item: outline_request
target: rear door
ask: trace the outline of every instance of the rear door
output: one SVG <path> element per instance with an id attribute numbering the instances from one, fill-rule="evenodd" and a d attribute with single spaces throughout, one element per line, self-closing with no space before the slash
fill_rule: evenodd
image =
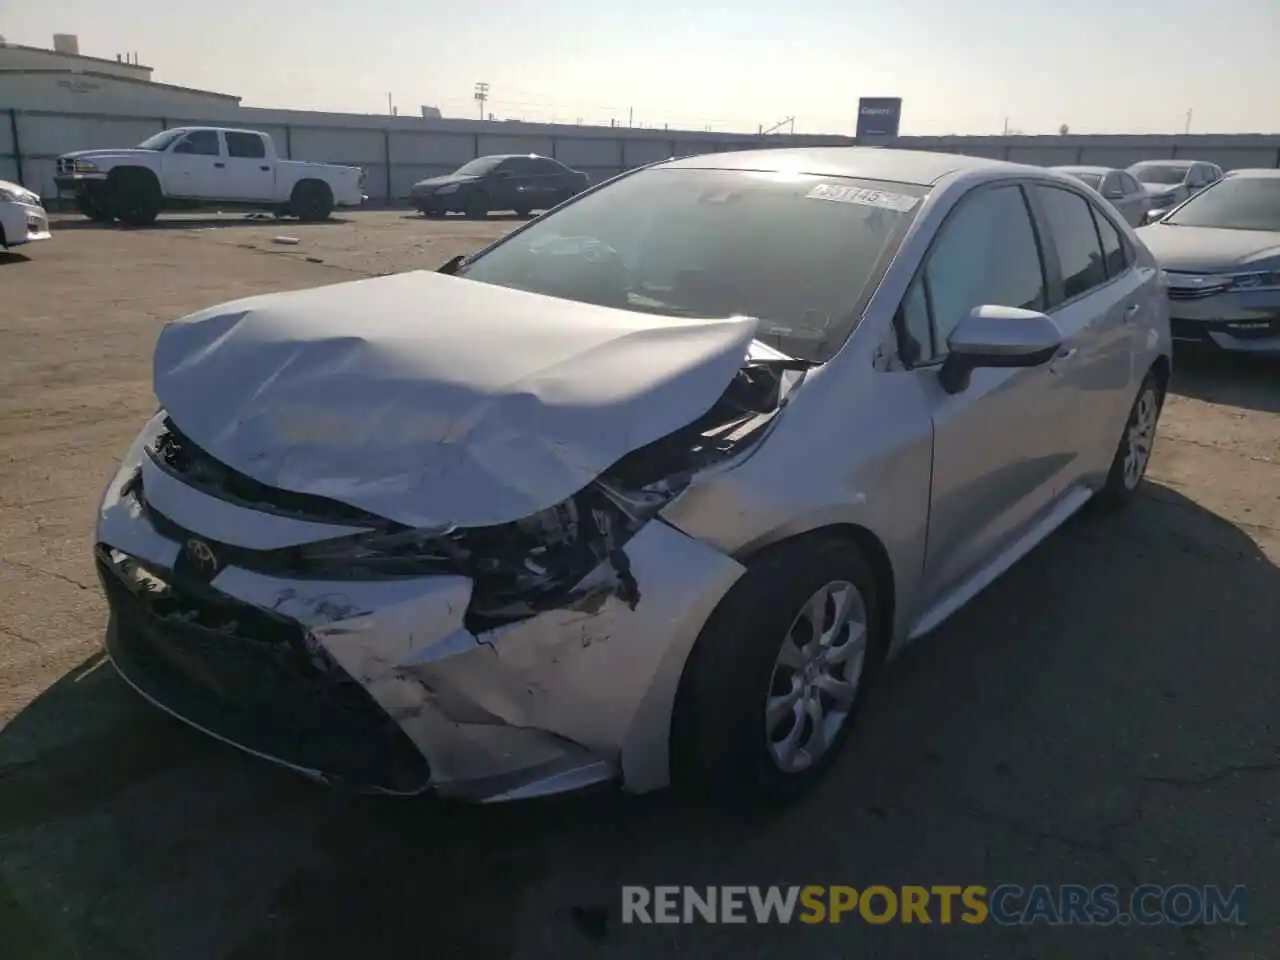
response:
<path id="1" fill-rule="evenodd" d="M 192 130 L 174 144 L 161 160 L 161 177 L 165 194 L 172 197 L 191 198 L 217 198 L 226 178 L 226 159 L 221 137 L 217 130 Z"/>
<path id="2" fill-rule="evenodd" d="M 268 151 L 263 136 L 254 132 L 224 130 L 224 138 L 227 150 L 227 176 L 224 183 L 225 194 L 220 198 L 259 201 L 273 199 L 275 191 L 275 175 L 274 164 L 268 157 Z"/>
<path id="3" fill-rule="evenodd" d="M 982 369 L 974 371 L 968 388 L 953 396 L 944 392 L 936 375 L 947 353 L 947 338 L 958 323 L 977 305 L 999 305 L 1043 310 L 1047 303 L 1047 281 L 1033 221 L 1021 185 L 1005 183 L 975 189 L 948 215 L 900 307 L 897 321 L 904 360 L 917 374 L 931 410 L 935 435 L 929 530 L 924 582 L 924 607 L 930 607 L 953 592 L 1008 548 L 1050 507 L 1063 463 L 1061 422 L 1070 415 L 1071 397 L 1061 389 L 1046 366 L 1026 369 Z"/>
<path id="4" fill-rule="evenodd" d="M 537 189 L 539 201 L 538 209 L 548 209 L 556 205 L 572 192 L 569 171 L 557 161 L 545 158 L 538 158 L 533 161 L 536 172 Z"/>
<path id="5" fill-rule="evenodd" d="M 493 197 L 491 208 L 501 210 L 521 210 L 536 207 L 536 193 L 533 176 L 532 160 L 527 157 L 510 157 L 503 161 L 495 170 L 492 177 L 493 187 Z"/>
<path id="6" fill-rule="evenodd" d="M 1049 312 L 1065 336 L 1065 349 L 1051 364 L 1059 389 L 1073 396 L 1072 413 L 1062 424 L 1072 465 L 1060 475 L 1060 493 L 1093 475 L 1104 453 L 1108 462 L 1120 434 L 1111 435 L 1111 427 L 1121 410 L 1127 412 L 1134 351 L 1134 333 L 1143 305 L 1141 294 L 1143 281 L 1132 268 L 1124 239 L 1105 207 L 1083 193 L 1055 185 L 1037 184 L 1030 191 L 1046 250 L 1057 263 L 1057 281 L 1049 286 Z"/>

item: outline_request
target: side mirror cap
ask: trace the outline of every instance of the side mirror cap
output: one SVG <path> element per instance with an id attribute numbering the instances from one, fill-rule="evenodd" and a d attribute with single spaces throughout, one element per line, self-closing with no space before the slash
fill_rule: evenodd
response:
<path id="1" fill-rule="evenodd" d="M 974 308 L 953 330 L 948 339 L 948 354 L 939 373 L 941 384 L 948 393 L 958 393 L 967 388 L 972 370 L 980 368 L 1026 368 L 1038 366 L 1051 360 L 1063 345 L 1063 335 L 1052 318 L 1041 312 L 995 305 L 983 305 Z"/>

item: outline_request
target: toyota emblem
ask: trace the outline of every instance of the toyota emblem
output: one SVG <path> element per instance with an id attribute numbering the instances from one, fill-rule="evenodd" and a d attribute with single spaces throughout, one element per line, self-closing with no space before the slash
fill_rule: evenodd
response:
<path id="1" fill-rule="evenodd" d="M 187 541 L 184 547 L 187 558 L 194 567 L 207 577 L 211 577 L 218 572 L 219 563 L 216 555 L 208 543 L 198 538 L 192 538 Z"/>

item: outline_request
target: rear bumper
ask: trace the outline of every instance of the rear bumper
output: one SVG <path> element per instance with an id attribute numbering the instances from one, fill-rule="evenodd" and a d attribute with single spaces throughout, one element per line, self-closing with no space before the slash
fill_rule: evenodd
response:
<path id="1" fill-rule="evenodd" d="M 0 201 L 0 225 L 3 229 L 4 244 L 11 247 L 33 242 L 51 239 L 48 217 L 43 207 L 37 205 L 7 201 Z"/>

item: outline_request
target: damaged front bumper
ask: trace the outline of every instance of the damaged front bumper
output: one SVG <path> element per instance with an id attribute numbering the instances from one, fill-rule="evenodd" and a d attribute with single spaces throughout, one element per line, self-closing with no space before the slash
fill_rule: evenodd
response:
<path id="1" fill-rule="evenodd" d="M 465 576 L 437 575 L 370 580 L 325 581 L 227 566 L 200 570 L 207 537 L 255 549 L 322 540 L 350 530 L 242 507 L 196 490 L 149 464 L 140 437 L 106 492 L 98 520 L 97 565 L 113 613 L 106 646 L 121 675 L 144 696 L 181 719 L 233 745 L 327 782 L 392 794 L 437 793 L 474 801 L 508 800 L 550 794 L 619 778 L 634 793 L 666 786 L 671 712 L 685 659 L 705 620 L 742 571 L 740 564 L 654 518 L 621 547 L 637 594 L 619 590 L 616 558 L 595 568 L 561 606 L 487 630 L 469 629 L 464 620 L 475 584 Z"/>

